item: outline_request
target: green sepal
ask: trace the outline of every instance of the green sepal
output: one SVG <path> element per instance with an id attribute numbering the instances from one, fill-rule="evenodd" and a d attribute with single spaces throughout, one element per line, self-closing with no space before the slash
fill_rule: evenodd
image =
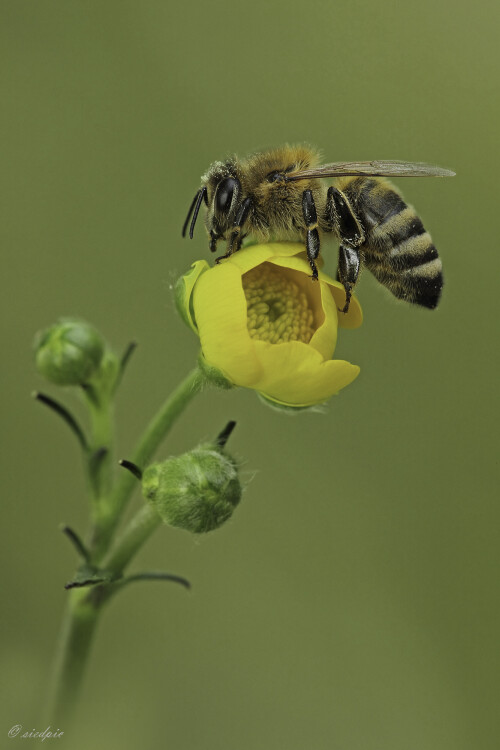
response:
<path id="1" fill-rule="evenodd" d="M 257 395 L 264 404 L 273 409 L 280 412 L 284 412 L 292 415 L 307 411 L 318 413 L 324 413 L 325 409 L 323 405 L 319 404 L 315 405 L 304 406 L 289 404 L 275 400 L 259 392 Z"/>
<path id="2" fill-rule="evenodd" d="M 209 269 L 209 264 L 204 260 L 193 262 L 191 269 L 177 280 L 174 289 L 174 299 L 177 310 L 183 321 L 196 333 L 198 333 L 194 314 L 193 303 L 193 289 L 200 275 Z"/>
<path id="3" fill-rule="evenodd" d="M 206 382 L 211 385 L 224 390 L 228 390 L 236 387 L 219 369 L 207 363 L 201 351 L 198 358 L 198 363 L 200 371 L 201 371 Z"/>
<path id="4" fill-rule="evenodd" d="M 95 371 L 94 375 L 88 382 L 84 390 L 89 399 L 98 405 L 110 399 L 114 394 L 120 375 L 120 358 L 109 349 L 106 349 L 103 355 L 99 369 Z"/>

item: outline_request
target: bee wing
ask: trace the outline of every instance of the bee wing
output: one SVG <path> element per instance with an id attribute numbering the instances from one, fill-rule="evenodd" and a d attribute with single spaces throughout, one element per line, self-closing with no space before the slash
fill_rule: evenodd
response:
<path id="1" fill-rule="evenodd" d="M 294 181 L 304 179 L 308 179 L 347 176 L 377 176 L 400 177 L 439 177 L 454 176 L 455 172 L 440 167 L 422 163 L 413 163 L 401 161 L 381 160 L 383 161 L 351 162 L 336 162 L 301 171 L 288 173 L 285 177 L 286 181 Z"/>

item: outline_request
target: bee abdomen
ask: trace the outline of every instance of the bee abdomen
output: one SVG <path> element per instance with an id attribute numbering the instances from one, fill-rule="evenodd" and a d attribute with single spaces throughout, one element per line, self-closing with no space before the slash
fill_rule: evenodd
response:
<path id="1" fill-rule="evenodd" d="M 362 250 L 365 264 L 378 280 L 388 288 L 397 298 L 432 309 L 438 305 L 443 285 L 442 264 L 431 238 L 420 219 L 412 207 L 407 205 L 387 181 L 366 180 L 360 190 L 356 191 L 358 216 L 366 228 L 366 240 Z"/>
<path id="2" fill-rule="evenodd" d="M 379 281 L 390 289 L 395 296 L 401 299 L 433 309 L 437 306 L 443 285 L 442 264 L 435 247 L 428 232 L 424 232 L 386 250 L 365 251 L 365 261 L 366 265 Z"/>

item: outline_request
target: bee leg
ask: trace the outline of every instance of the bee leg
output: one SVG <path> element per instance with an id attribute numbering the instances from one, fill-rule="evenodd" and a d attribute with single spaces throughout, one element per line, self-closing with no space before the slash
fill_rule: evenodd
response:
<path id="1" fill-rule="evenodd" d="M 346 196 L 339 190 L 332 186 L 328 189 L 325 216 L 326 220 L 340 237 L 339 256 L 337 278 L 344 286 L 346 297 L 345 305 L 341 312 L 346 313 L 349 308 L 352 291 L 358 278 L 360 269 L 360 258 L 358 249 L 363 243 L 365 239 L 364 231 L 353 210 Z"/>
<path id="2" fill-rule="evenodd" d="M 334 187 L 330 187 L 327 192 L 327 200 L 326 204 L 325 217 L 327 221 L 338 234 L 342 244 L 356 248 L 363 244 L 365 237 L 363 229 L 354 212 L 346 196 L 339 190 Z"/>
<path id="3" fill-rule="evenodd" d="M 303 215 L 306 227 L 306 247 L 308 260 L 312 270 L 312 276 L 313 280 L 318 280 L 318 272 L 317 267 L 314 261 L 318 257 L 320 249 L 320 241 L 317 227 L 318 225 L 316 208 L 311 190 L 304 190 L 302 197 L 302 203 Z"/>
<path id="4" fill-rule="evenodd" d="M 340 311 L 347 314 L 349 308 L 352 291 L 358 278 L 360 267 L 360 259 L 359 252 L 356 248 L 352 248 L 341 244 L 339 248 L 338 273 L 338 279 L 344 287 L 346 298 L 344 307 Z"/>
<path id="5" fill-rule="evenodd" d="M 243 237 L 241 233 L 241 230 L 249 214 L 252 204 L 252 200 L 248 196 L 241 204 L 238 209 L 228 243 L 227 252 L 222 256 L 217 257 L 215 260 L 217 264 L 222 260 L 231 256 L 232 254 L 240 249 Z"/>

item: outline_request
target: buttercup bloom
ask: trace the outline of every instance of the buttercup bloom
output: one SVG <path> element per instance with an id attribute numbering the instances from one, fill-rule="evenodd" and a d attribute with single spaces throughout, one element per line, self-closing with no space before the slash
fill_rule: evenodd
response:
<path id="1" fill-rule="evenodd" d="M 338 327 L 355 328 L 362 323 L 362 313 L 357 299 L 353 296 L 348 313 L 344 314 L 337 309 L 344 307 L 345 295 L 342 285 L 320 271 L 318 283 L 310 281 L 310 269 L 302 244 L 281 242 L 246 247 L 212 268 L 204 261 L 196 261 L 189 272 L 179 280 L 176 290 L 177 306 L 184 320 L 199 335 L 203 362 L 220 372 L 232 384 L 255 389 L 268 399 L 284 406 L 301 407 L 321 403 L 353 381 L 359 373 L 359 367 L 342 360 L 333 360 Z"/>

